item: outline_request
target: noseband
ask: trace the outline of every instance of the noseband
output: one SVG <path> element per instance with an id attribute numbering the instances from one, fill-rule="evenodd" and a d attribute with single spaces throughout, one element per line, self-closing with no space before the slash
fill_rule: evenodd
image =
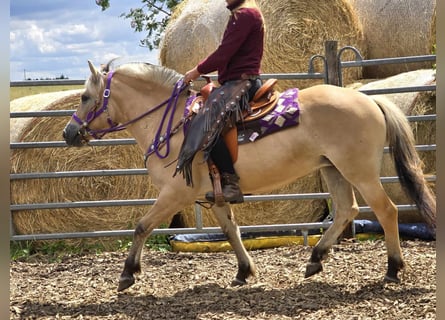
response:
<path id="1" fill-rule="evenodd" d="M 96 139 L 101 139 L 106 133 L 125 129 L 125 127 L 120 127 L 117 123 L 113 122 L 108 112 L 108 101 L 111 94 L 110 85 L 111 87 L 111 80 L 113 76 L 113 71 L 108 72 L 106 87 L 103 93 L 102 107 L 98 111 L 97 109 L 100 99 L 96 104 L 94 108 L 88 112 L 85 120 L 83 121 L 79 118 L 76 111 L 71 117 L 90 135 Z M 88 127 L 91 122 L 105 112 L 107 115 L 107 121 L 110 126 L 108 129 L 98 130 L 92 130 Z"/>
<path id="2" fill-rule="evenodd" d="M 80 125 L 83 130 L 79 130 L 79 134 L 85 137 L 85 133 L 87 133 L 96 139 L 101 139 L 105 134 L 126 129 L 127 126 L 141 119 L 164 106 L 167 105 L 165 111 L 153 142 L 145 155 L 146 159 L 150 154 L 155 153 L 161 158 L 167 157 L 169 152 L 169 145 L 168 140 L 172 133 L 172 123 L 177 103 L 180 93 L 186 89 L 188 85 L 184 83 L 183 78 L 177 81 L 170 97 L 158 105 L 150 109 L 137 117 L 122 124 L 118 124 L 112 120 L 108 112 L 108 101 L 111 94 L 111 82 L 113 75 L 113 71 L 110 71 L 107 76 L 107 82 L 103 94 L 102 107 L 97 111 L 100 101 L 98 101 L 93 109 L 87 113 L 86 119 L 84 121 L 79 118 L 76 111 L 73 113 L 72 118 Z M 88 127 L 90 123 L 105 112 L 107 115 L 107 121 L 110 127 L 105 129 L 93 130 Z M 160 154 L 158 149 L 161 144 L 167 144 L 167 148 L 165 154 Z M 163 127 L 167 120 L 167 126 L 166 133 L 162 134 Z"/>

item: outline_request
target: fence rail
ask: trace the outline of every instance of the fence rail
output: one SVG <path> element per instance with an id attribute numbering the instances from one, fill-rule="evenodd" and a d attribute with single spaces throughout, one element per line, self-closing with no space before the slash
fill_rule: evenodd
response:
<path id="1" fill-rule="evenodd" d="M 297 73 L 261 74 L 262 79 L 272 78 L 283 79 L 324 79 L 326 83 L 341 85 L 342 79 L 341 72 L 343 68 L 356 67 L 393 63 L 405 63 L 431 61 L 435 61 L 435 55 L 368 60 L 364 60 L 356 49 L 352 47 L 344 47 L 337 52 L 336 43 L 326 42 L 326 56 L 316 55 L 309 60 L 307 73 Z M 11 216 L 17 211 L 26 210 L 97 207 L 120 206 L 133 206 L 152 205 L 156 199 L 124 199 L 120 200 L 87 201 L 25 204 L 10 204 Z M 94 170 L 49 172 L 27 172 L 10 174 L 10 180 L 70 178 L 102 176 L 147 175 L 146 169 L 141 168 L 136 169 Z M 133 234 L 133 230 L 110 230 L 86 232 L 16 235 L 12 223 L 13 219 L 11 219 L 11 231 L 10 240 L 16 241 L 35 240 L 129 236 Z M 248 232 L 301 230 L 303 235 L 307 241 L 308 230 L 330 227 L 330 221 L 295 224 L 281 224 L 253 226 L 240 226 L 241 232 Z M 307 193 L 305 194 L 282 194 L 245 196 L 245 202 L 278 200 L 282 201 L 312 199 L 330 199 L 329 193 Z M 221 232 L 220 227 L 202 227 L 201 207 L 196 203 L 195 210 L 197 224 L 195 228 L 177 228 L 155 229 L 152 234 L 216 233 Z M 436 85 L 425 85 L 368 90 L 362 90 L 363 93 L 370 95 L 430 91 L 436 91 Z M 71 116 L 74 110 L 56 110 L 52 111 L 42 111 L 10 112 L 10 118 L 39 117 L 64 117 Z M 10 150 L 33 148 L 63 148 L 67 145 L 62 141 L 50 141 L 46 142 L 18 142 L 10 143 Z M 37 85 L 82 85 L 85 80 L 55 80 L 45 81 L 18 81 L 10 83 L 11 87 Z M 93 140 L 89 142 L 91 146 L 131 145 L 136 143 L 134 139 L 115 139 Z M 341 62 L 341 54 L 348 49 L 356 52 L 356 61 Z M 436 121 L 436 115 L 422 115 L 420 116 L 408 116 L 408 121 Z M 321 59 L 324 63 L 324 72 L 314 72 L 313 62 L 317 59 Z M 416 149 L 421 152 L 426 151 L 436 151 L 436 144 L 429 145 L 417 145 Z M 415 210 L 415 205 L 396 205 L 400 211 Z M 381 177 L 382 183 L 393 183 L 398 181 L 398 177 Z M 359 208 L 360 212 L 368 212 L 372 210 L 365 206 Z M 436 176 L 428 176 L 427 181 L 436 181 Z M 331 62 L 329 57 L 336 57 L 335 61 Z M 388 147 L 383 151 L 388 153 Z"/>

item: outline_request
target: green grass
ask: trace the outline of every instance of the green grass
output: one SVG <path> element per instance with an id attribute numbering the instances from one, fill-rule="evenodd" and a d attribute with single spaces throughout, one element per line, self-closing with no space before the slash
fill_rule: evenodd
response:
<path id="1" fill-rule="evenodd" d="M 38 86 L 16 87 L 10 87 L 10 101 L 19 98 L 26 96 L 38 94 L 43 93 L 55 92 L 72 90 L 85 88 L 84 87 L 83 85 L 57 85 L 53 86 Z"/>
<path id="2" fill-rule="evenodd" d="M 123 237 L 112 241 L 108 240 L 104 242 L 85 239 L 76 242 L 64 240 L 27 241 L 10 241 L 10 260 L 17 261 L 28 261 L 43 260 L 53 262 L 59 262 L 66 258 L 74 255 L 91 254 L 99 254 L 103 252 L 110 252 L 122 251 L 126 252 L 131 247 L 132 241 L 132 237 Z M 166 252 L 172 250 L 168 240 L 168 235 L 153 235 L 146 240 L 145 247 L 150 250 Z"/>
<path id="3" fill-rule="evenodd" d="M 55 240 L 51 241 L 10 241 L 10 260 L 29 261 L 44 259 L 50 262 L 60 262 L 64 257 L 81 254 L 94 252 L 99 253 L 104 251 L 104 248 L 97 244 L 91 245 L 80 245 L 70 244 L 63 240 Z"/>

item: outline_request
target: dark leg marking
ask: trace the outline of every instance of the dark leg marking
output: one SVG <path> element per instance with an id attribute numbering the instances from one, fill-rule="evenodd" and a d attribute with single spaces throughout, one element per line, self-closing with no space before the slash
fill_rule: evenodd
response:
<path id="1" fill-rule="evenodd" d="M 321 250 L 317 247 L 314 247 L 312 251 L 311 257 L 309 262 L 306 266 L 305 278 L 311 277 L 312 276 L 322 271 L 323 267 L 321 261 L 327 257 L 327 251 L 325 250 Z"/>
<path id="2" fill-rule="evenodd" d="M 250 265 L 244 263 L 239 265 L 237 274 L 235 279 L 232 281 L 231 285 L 234 286 L 241 286 L 247 284 L 247 280 L 246 280 L 251 274 L 251 272 Z"/>
<path id="3" fill-rule="evenodd" d="M 388 257 L 388 268 L 387 273 L 384 278 L 384 281 L 387 282 L 400 283 L 400 279 L 398 277 L 398 271 L 399 271 L 404 268 L 404 266 L 403 262 L 397 259 L 391 258 L 393 257 Z"/>

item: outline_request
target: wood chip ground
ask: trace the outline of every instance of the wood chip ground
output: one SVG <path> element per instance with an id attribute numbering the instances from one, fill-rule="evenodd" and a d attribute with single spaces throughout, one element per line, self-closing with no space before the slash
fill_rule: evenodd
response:
<path id="1" fill-rule="evenodd" d="M 122 293 L 115 291 L 127 252 L 101 253 L 66 257 L 60 263 L 48 262 L 41 258 L 31 262 L 14 261 L 10 263 L 10 319 L 244 319 L 399 319 L 436 319 L 436 242 L 402 241 L 402 248 L 407 265 L 406 269 L 401 275 L 402 284 L 386 284 L 382 281 L 386 268 L 387 257 L 384 242 L 378 240 L 355 243 L 344 242 L 335 246 L 325 264 L 323 272 L 308 279 L 304 279 L 305 265 L 310 255 L 311 247 L 297 246 L 251 251 L 252 256 L 257 265 L 258 273 L 245 287 L 231 287 L 230 283 L 236 272 L 237 264 L 233 252 L 215 253 L 155 252 L 146 250 L 143 256 L 142 273 L 138 275 L 135 285 Z"/>

